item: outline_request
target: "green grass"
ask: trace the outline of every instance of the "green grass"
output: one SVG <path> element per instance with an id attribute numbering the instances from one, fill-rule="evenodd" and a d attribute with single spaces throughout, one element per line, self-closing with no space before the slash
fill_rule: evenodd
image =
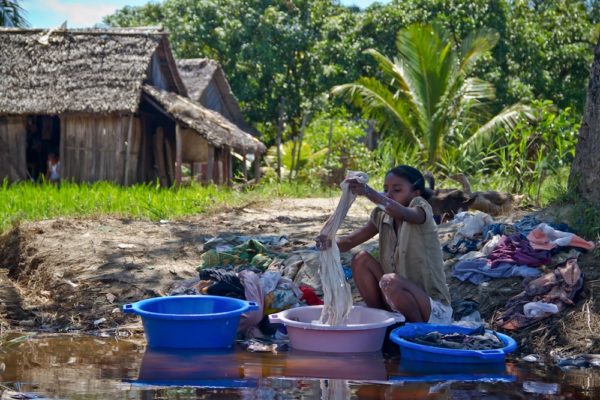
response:
<path id="1" fill-rule="evenodd" d="M 600 214 L 596 206 L 581 198 L 579 195 L 569 191 L 565 188 L 564 190 L 556 192 L 556 196 L 553 201 L 549 204 L 549 208 L 557 217 L 561 222 L 565 222 L 576 232 L 580 235 L 589 240 L 600 240 Z"/>
<path id="2" fill-rule="evenodd" d="M 192 185 L 177 189 L 160 187 L 154 184 L 147 184 L 124 187 L 105 182 L 99 182 L 91 184 L 76 184 L 64 182 L 59 186 L 50 184 L 37 184 L 28 182 L 12 184 L 5 181 L 0 187 L 0 232 L 4 231 L 16 222 L 48 219 L 60 217 L 111 216 L 148 220 L 173 219 L 199 214 L 226 207 L 236 207 L 253 202 L 268 201 L 274 198 L 289 197 L 325 197 L 338 193 L 318 186 L 298 183 L 264 183 L 249 189 L 239 190 L 225 187 Z"/>

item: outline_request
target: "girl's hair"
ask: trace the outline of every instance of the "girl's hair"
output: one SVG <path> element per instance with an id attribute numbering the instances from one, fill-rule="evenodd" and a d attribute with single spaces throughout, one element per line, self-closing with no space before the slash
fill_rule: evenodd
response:
<path id="1" fill-rule="evenodd" d="M 413 167 L 405 165 L 400 165 L 392 169 L 387 172 L 386 175 L 391 174 L 406 179 L 412 186 L 412 190 L 419 190 L 421 197 L 427 199 L 430 197 L 430 193 L 425 187 L 425 181 L 424 177 L 419 170 Z"/>

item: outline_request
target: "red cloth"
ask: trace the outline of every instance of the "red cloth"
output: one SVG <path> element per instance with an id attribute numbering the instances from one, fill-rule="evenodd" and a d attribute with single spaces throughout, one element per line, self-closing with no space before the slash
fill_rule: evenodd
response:
<path id="1" fill-rule="evenodd" d="M 300 300 L 304 301 L 309 305 L 323 305 L 323 301 L 317 296 L 313 288 L 307 285 L 300 285 L 299 288 L 303 294 Z"/>

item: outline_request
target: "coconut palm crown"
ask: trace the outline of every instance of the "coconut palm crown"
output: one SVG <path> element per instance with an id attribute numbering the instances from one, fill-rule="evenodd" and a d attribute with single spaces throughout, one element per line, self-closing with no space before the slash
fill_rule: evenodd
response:
<path id="1" fill-rule="evenodd" d="M 436 25 L 414 24 L 400 31 L 397 36 L 398 55 L 393 61 L 372 48 L 364 51 L 374 58 L 378 66 L 377 77 L 361 77 L 356 82 L 337 86 L 332 89 L 332 94 L 341 98 L 360 109 L 364 117 L 375 122 L 381 134 L 392 138 L 398 144 L 416 146 L 423 151 L 424 161 L 433 166 L 439 161 L 444 145 L 454 145 L 466 150 L 483 139 L 496 128 L 500 126 L 511 129 L 519 119 L 530 114 L 529 107 L 522 104 L 509 105 L 496 115 L 490 114 L 490 106 L 495 97 L 495 88 L 491 83 L 469 75 L 475 63 L 490 51 L 498 41 L 498 33 L 489 29 L 483 29 L 465 38 L 459 46 L 455 47 L 444 30 Z"/>

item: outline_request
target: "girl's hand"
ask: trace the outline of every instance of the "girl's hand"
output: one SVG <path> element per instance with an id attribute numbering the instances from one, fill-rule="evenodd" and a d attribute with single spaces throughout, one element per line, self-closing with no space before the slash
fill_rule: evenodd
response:
<path id="1" fill-rule="evenodd" d="M 354 179 L 346 180 L 349 184 L 349 189 L 353 194 L 357 195 L 361 195 L 366 197 L 370 200 L 376 204 L 386 206 L 389 204 L 389 199 L 384 195 L 376 191 L 368 185 L 364 183 L 359 182 Z"/>
<path id="2" fill-rule="evenodd" d="M 366 195 L 370 189 L 366 183 L 363 183 L 359 182 L 355 179 L 350 179 L 346 181 L 349 185 L 348 187 L 351 192 L 356 195 Z"/>
<path id="3" fill-rule="evenodd" d="M 332 247 L 332 241 L 326 235 L 320 234 L 322 235 L 317 236 L 315 240 L 316 244 L 316 248 L 321 251 L 325 251 Z"/>

